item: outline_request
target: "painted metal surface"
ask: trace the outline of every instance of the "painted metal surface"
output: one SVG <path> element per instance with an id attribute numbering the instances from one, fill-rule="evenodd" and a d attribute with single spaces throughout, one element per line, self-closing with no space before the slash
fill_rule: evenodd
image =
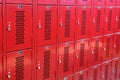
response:
<path id="1" fill-rule="evenodd" d="M 75 5 L 76 4 L 76 0 L 58 0 L 59 4 L 62 5 Z"/>
<path id="2" fill-rule="evenodd" d="M 3 35 L 2 24 L 2 17 L 0 17 L 0 55 L 2 52 L 2 43 L 3 37 L 2 39 Z M 2 5 L 0 5 L 0 16 L 2 16 Z"/>
<path id="3" fill-rule="evenodd" d="M 57 4 L 57 0 L 38 0 L 38 4 Z"/>
<path id="4" fill-rule="evenodd" d="M 77 0 L 77 4 L 80 5 L 89 5 L 89 7 L 92 3 L 92 0 Z"/>

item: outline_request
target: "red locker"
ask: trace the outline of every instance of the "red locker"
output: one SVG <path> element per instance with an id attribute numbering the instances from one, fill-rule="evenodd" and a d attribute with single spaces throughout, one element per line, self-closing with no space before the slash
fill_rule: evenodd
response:
<path id="1" fill-rule="evenodd" d="M 15 4 L 17 5 L 8 5 L 6 6 L 7 12 L 6 19 L 7 17 L 7 25 L 6 29 L 7 33 L 6 32 L 7 36 L 6 34 L 7 42 L 6 41 L 7 45 L 6 43 L 7 47 L 7 52 L 17 50 L 28 48 L 31 48 L 32 40 L 32 6 L 28 5 L 29 6 L 23 5 L 19 5 Z"/>
<path id="2" fill-rule="evenodd" d="M 73 66 L 74 54 L 74 43 L 72 42 L 67 42 L 59 44 L 58 45 L 58 61 L 57 70 L 58 78 L 60 78 L 64 77 L 73 73 L 73 68 L 74 64 Z"/>
<path id="3" fill-rule="evenodd" d="M 73 80 L 88 80 L 89 79 L 87 73 L 88 75 L 87 71 L 88 73 L 88 70 L 82 70 L 84 71 L 80 71 L 74 74 L 74 76 Z"/>
<path id="4" fill-rule="evenodd" d="M 2 3 L 2 0 L 0 0 L 0 3 Z"/>
<path id="5" fill-rule="evenodd" d="M 104 34 L 111 33 L 113 32 L 114 24 L 114 19 L 115 21 L 114 17 L 115 13 L 115 9 L 111 6 L 110 7 L 106 7 L 105 10 L 105 19 L 104 30 Z"/>
<path id="6" fill-rule="evenodd" d="M 105 0 L 92 0 L 92 4 L 96 6 L 104 6 L 105 4 Z"/>
<path id="7" fill-rule="evenodd" d="M 6 80 L 24 80 L 22 79 L 27 80 L 31 80 L 31 63 L 32 57 L 31 59 L 32 54 L 31 56 L 32 50 L 25 50 L 23 51 L 19 51 L 8 53 L 7 54 L 7 72 L 6 77 L 7 75 L 6 79 L 7 78 Z"/>
<path id="8" fill-rule="evenodd" d="M 2 79 L 3 75 L 2 77 L 2 72 L 3 68 L 2 70 L 3 65 L 2 60 L 2 55 L 0 53 L 0 80 L 4 80 Z"/>
<path id="9" fill-rule="evenodd" d="M 38 4 L 57 4 L 57 0 L 38 0 Z"/>
<path id="10" fill-rule="evenodd" d="M 70 76 L 67 76 L 61 79 L 57 79 L 60 80 L 73 80 L 73 75 L 68 75 Z"/>
<path id="11" fill-rule="evenodd" d="M 88 55 L 89 51 L 89 45 L 88 47 L 89 43 L 89 40 L 85 39 L 80 39 L 82 40 L 76 41 L 75 46 L 75 54 L 74 67 L 74 72 L 80 71 L 82 69 L 86 68 L 88 66 L 88 62 L 89 54 Z"/>
<path id="12" fill-rule="evenodd" d="M 77 0 L 77 4 L 80 5 L 91 5 L 92 1 L 93 0 Z"/>
<path id="13" fill-rule="evenodd" d="M 37 80 L 55 80 L 55 76 L 56 66 L 56 56 L 57 58 L 56 49 L 56 45 L 49 45 L 41 47 L 38 48 L 37 59 Z"/>
<path id="14" fill-rule="evenodd" d="M 92 8 L 92 17 L 91 27 L 90 30 L 91 28 L 90 33 L 91 36 L 96 36 L 104 34 L 103 33 L 104 19 L 104 8 L 100 6 L 96 6 Z"/>
<path id="15" fill-rule="evenodd" d="M 116 0 L 116 5 L 119 6 L 120 4 L 120 0 Z"/>
<path id="16" fill-rule="evenodd" d="M 76 0 L 58 0 L 59 4 L 62 5 L 76 5 Z"/>
<path id="17" fill-rule="evenodd" d="M 116 4 L 116 0 L 105 0 L 107 6 L 115 6 Z"/>
<path id="18" fill-rule="evenodd" d="M 115 8 L 115 14 L 114 17 L 115 15 L 114 26 L 114 32 L 120 32 L 120 7 L 116 7 L 118 8 Z"/>
<path id="19" fill-rule="evenodd" d="M 94 65 L 100 63 L 101 61 L 102 54 L 101 56 L 102 50 L 102 37 L 101 36 L 97 36 L 97 37 L 92 38 L 90 44 L 91 45 L 90 48 L 91 46 L 90 53 L 90 58 L 89 63 L 90 65 Z"/>
<path id="20" fill-rule="evenodd" d="M 33 0 L 6 0 L 6 3 L 10 3 L 15 4 L 13 3 L 25 4 L 32 4 Z"/>
<path id="21" fill-rule="evenodd" d="M 86 38 L 90 37 L 89 36 L 90 28 L 90 22 L 91 16 L 90 18 L 91 15 L 90 10 L 91 12 L 91 7 L 85 6 L 81 7 L 77 7 L 76 10 L 76 22 L 75 35 L 75 39 Z"/>
<path id="22" fill-rule="evenodd" d="M 2 17 L 0 17 L 0 53 L 2 53 L 2 30 L 3 32 L 2 27 Z M 2 6 L 0 4 L 0 16 L 2 16 Z"/>
<path id="23" fill-rule="evenodd" d="M 57 6 L 38 6 L 38 46 L 51 44 L 56 43 L 57 29 Z"/>
<path id="24" fill-rule="evenodd" d="M 113 35 L 109 34 L 105 35 L 104 34 L 103 41 L 103 47 L 102 60 L 105 61 L 103 60 L 108 60 L 112 58 L 113 52 Z"/>
<path id="25" fill-rule="evenodd" d="M 73 6 L 61 6 L 59 10 L 59 21 L 60 25 L 59 23 L 58 37 L 58 42 L 63 42 L 67 41 L 74 40 L 74 36 L 75 22 L 75 7 Z"/>

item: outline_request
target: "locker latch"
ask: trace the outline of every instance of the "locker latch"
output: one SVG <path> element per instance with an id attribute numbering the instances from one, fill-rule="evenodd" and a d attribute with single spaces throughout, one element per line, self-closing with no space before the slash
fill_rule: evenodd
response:
<path id="1" fill-rule="evenodd" d="M 41 68 L 39 63 L 38 66 L 38 70 L 42 69 Z"/>
<path id="2" fill-rule="evenodd" d="M 79 26 L 80 23 L 80 19 L 78 17 L 78 21 L 77 22 Z"/>
<path id="3" fill-rule="evenodd" d="M 10 71 L 8 72 L 8 76 L 7 76 L 9 80 L 11 78 Z"/>
<path id="4" fill-rule="evenodd" d="M 8 22 L 8 29 L 6 30 L 10 31 L 11 29 L 11 22 Z"/>
<path id="5" fill-rule="evenodd" d="M 95 16 L 93 19 L 93 22 L 95 25 L 96 21 Z"/>
<path id="6" fill-rule="evenodd" d="M 41 26 L 41 21 L 39 19 L 38 27 L 40 30 Z"/>
<path id="7" fill-rule="evenodd" d="M 76 59 L 80 58 L 79 57 L 77 53 L 76 55 Z"/>
<path id="8" fill-rule="evenodd" d="M 61 56 L 59 58 L 59 63 L 61 64 L 62 63 Z"/>
<path id="9" fill-rule="evenodd" d="M 108 23 L 108 17 L 106 15 L 105 20 L 105 22 Z"/>
<path id="10" fill-rule="evenodd" d="M 60 27 L 64 26 L 63 25 L 62 19 L 60 19 Z"/>
<path id="11" fill-rule="evenodd" d="M 117 15 L 116 17 L 116 22 L 118 22 L 118 18 L 119 19 Z"/>

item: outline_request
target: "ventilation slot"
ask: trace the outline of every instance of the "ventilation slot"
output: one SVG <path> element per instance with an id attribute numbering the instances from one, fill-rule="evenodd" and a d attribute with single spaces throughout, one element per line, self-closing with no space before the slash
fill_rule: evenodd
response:
<path id="1" fill-rule="evenodd" d="M 120 29 L 120 10 L 119 12 L 118 23 L 118 29 Z"/>
<path id="2" fill-rule="evenodd" d="M 68 71 L 69 59 L 69 47 L 65 47 L 64 50 L 64 70 L 62 71 L 67 72 Z"/>
<path id="3" fill-rule="evenodd" d="M 108 22 L 109 20 L 108 25 L 108 30 L 111 30 L 111 26 L 112 14 L 112 10 L 109 10 L 109 17 Z"/>
<path id="4" fill-rule="evenodd" d="M 82 1 L 86 1 L 88 0 L 84 0 Z"/>
<path id="5" fill-rule="evenodd" d="M 119 54 L 119 47 L 120 39 L 120 35 L 117 36 L 116 47 L 116 54 Z"/>
<path id="6" fill-rule="evenodd" d="M 109 56 L 110 51 L 109 53 L 110 43 L 110 37 L 107 38 L 107 41 L 106 50 L 107 48 L 106 53 L 106 58 L 110 57 Z"/>
<path id="7" fill-rule="evenodd" d="M 86 26 L 86 10 L 83 10 L 82 13 L 82 23 L 81 34 L 85 34 Z"/>
<path id="8" fill-rule="evenodd" d="M 94 57 L 95 61 L 98 61 L 98 52 L 99 44 L 99 40 L 96 40 L 95 45 L 95 56 Z"/>
<path id="9" fill-rule="evenodd" d="M 44 26 L 45 24 L 44 29 L 44 40 L 50 40 L 51 38 L 51 11 L 45 11 L 45 19 Z"/>
<path id="10" fill-rule="evenodd" d="M 101 14 L 101 10 L 98 10 L 97 13 L 97 21 L 96 28 L 96 32 L 99 32 L 100 30 L 100 22 Z"/>
<path id="11" fill-rule="evenodd" d="M 50 72 L 50 51 L 45 51 L 44 54 L 44 70 L 43 79 L 45 79 L 49 78 Z"/>
<path id="12" fill-rule="evenodd" d="M 117 77 L 118 69 L 118 61 L 116 61 L 115 66 L 115 74 L 114 78 L 117 79 L 118 75 Z"/>
<path id="13" fill-rule="evenodd" d="M 105 80 L 108 80 L 108 66 L 110 65 L 106 65 L 105 70 Z"/>
<path id="14" fill-rule="evenodd" d="M 65 14 L 66 18 L 65 16 L 65 34 L 64 32 L 65 36 L 65 37 L 69 37 L 70 35 L 70 22 L 71 24 L 70 20 L 71 12 L 70 11 L 66 11 Z"/>
<path id="15" fill-rule="evenodd" d="M 15 69 L 16 67 L 15 74 L 16 72 L 15 77 L 16 79 L 14 80 L 24 80 L 24 56 L 20 57 L 16 57 L 16 64 Z"/>
<path id="16" fill-rule="evenodd" d="M 102 0 L 98 0 L 98 2 L 102 2 Z"/>
<path id="17" fill-rule="evenodd" d="M 80 67 L 84 65 L 84 51 L 85 45 L 83 44 L 81 44 L 80 53 Z"/>
<path id="18" fill-rule="evenodd" d="M 79 78 L 79 80 L 83 80 L 83 75 L 80 75 Z"/>
<path id="19" fill-rule="evenodd" d="M 113 2 L 113 0 L 110 0 L 110 2 Z"/>
<path id="20" fill-rule="evenodd" d="M 97 80 L 97 69 L 95 69 L 94 72 L 94 80 Z"/>
<path id="21" fill-rule="evenodd" d="M 16 44 L 24 44 L 24 11 L 16 11 Z"/>

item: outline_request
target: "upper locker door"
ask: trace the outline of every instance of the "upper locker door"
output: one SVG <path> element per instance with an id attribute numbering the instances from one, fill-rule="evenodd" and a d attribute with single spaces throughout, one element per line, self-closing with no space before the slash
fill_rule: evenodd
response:
<path id="1" fill-rule="evenodd" d="M 76 0 L 58 0 L 60 5 L 75 5 L 76 4 Z"/>
<path id="2" fill-rule="evenodd" d="M 6 0 L 6 3 L 14 3 L 27 4 L 32 4 L 33 0 Z"/>
<path id="3" fill-rule="evenodd" d="M 80 5 L 91 5 L 92 1 L 90 0 L 77 0 L 77 4 Z"/>
<path id="4" fill-rule="evenodd" d="M 116 0 L 104 0 L 106 1 L 106 5 L 109 6 L 115 6 L 116 4 Z"/>
<path id="5" fill-rule="evenodd" d="M 2 27 L 2 6 L 0 4 L 0 17 L 1 15 L 0 20 L 0 53 L 2 53 L 2 30 L 3 32 Z"/>
<path id="6" fill-rule="evenodd" d="M 74 40 L 74 36 L 75 22 L 75 7 L 73 6 L 60 6 L 59 13 L 59 25 L 58 36 L 58 40 L 59 42 L 63 42 L 67 41 Z"/>
<path id="7" fill-rule="evenodd" d="M 76 22 L 75 35 L 75 39 L 86 38 L 90 37 L 89 36 L 90 26 L 90 17 L 91 19 L 90 15 L 91 17 L 90 9 L 91 11 L 91 7 L 84 6 L 82 7 L 77 7 L 76 12 Z"/>
<path id="8" fill-rule="evenodd" d="M 92 8 L 92 19 L 91 26 L 90 30 L 91 28 L 90 33 L 91 36 L 95 36 L 103 34 L 103 29 L 104 23 L 103 25 L 104 21 L 104 8 L 100 7 L 102 6 L 97 6 L 96 8 L 96 6 Z"/>
<path id="9" fill-rule="evenodd" d="M 57 6 L 38 6 L 38 46 L 43 45 L 51 44 L 56 43 L 57 29 Z"/>
<path id="10" fill-rule="evenodd" d="M 47 45 L 49 46 L 38 47 L 37 60 L 37 80 L 55 80 L 55 76 L 56 64 L 56 56 L 57 58 L 56 49 L 56 45 Z"/>
<path id="11" fill-rule="evenodd" d="M 7 16 L 7 27 L 6 25 L 7 29 L 6 28 L 7 32 L 7 52 L 10 51 L 18 50 L 27 48 L 31 48 L 32 40 L 31 41 L 32 37 L 32 6 L 18 5 L 6 5 L 7 14 L 6 18 Z"/>
<path id="12" fill-rule="evenodd" d="M 3 65 L 2 60 L 2 55 L 0 53 L 0 80 L 4 80 L 2 78 L 2 69 L 3 71 L 2 66 L 3 66 L 2 63 Z"/>
<path id="13" fill-rule="evenodd" d="M 105 0 L 92 0 L 92 4 L 96 6 L 101 6 L 99 5 L 104 6 L 105 6 Z"/>
<path id="14" fill-rule="evenodd" d="M 57 0 L 38 0 L 38 4 L 57 4 Z"/>

